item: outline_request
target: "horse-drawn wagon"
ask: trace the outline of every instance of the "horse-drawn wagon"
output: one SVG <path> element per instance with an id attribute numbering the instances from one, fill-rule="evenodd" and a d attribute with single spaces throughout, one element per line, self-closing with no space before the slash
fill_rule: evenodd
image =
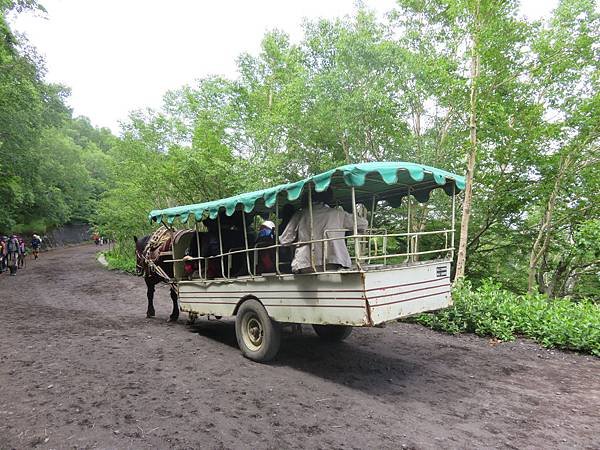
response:
<path id="1" fill-rule="evenodd" d="M 206 315 L 235 317 L 237 341 L 244 355 L 256 361 L 266 361 L 274 357 L 279 350 L 281 324 L 311 324 L 318 335 L 327 340 L 341 340 L 348 336 L 352 328 L 374 326 L 414 314 L 446 307 L 451 304 L 450 276 L 455 237 L 455 197 L 466 185 L 463 177 L 436 168 L 404 162 L 374 162 L 344 166 L 295 182 L 210 202 L 151 211 L 149 217 L 172 231 L 175 220 L 194 226 L 172 235 L 172 253 L 164 260 L 172 265 L 172 272 L 167 275 L 177 293 L 180 310 L 193 316 Z M 442 189 L 451 199 L 451 207 L 431 213 L 436 223 L 442 222 L 440 211 L 446 211 L 452 227 L 415 231 L 411 223 L 416 207 L 429 201 L 431 192 Z M 327 213 L 350 218 L 334 229 L 316 222 L 316 208 L 328 207 Z M 267 221 L 273 232 L 270 240 L 258 241 L 254 229 Z M 289 233 L 284 222 L 295 222 L 296 227 L 306 226 L 293 242 L 283 242 Z M 330 264 L 335 252 L 346 251 L 349 258 L 347 264 Z M 303 270 L 292 269 L 301 252 L 308 259 Z M 317 205 L 324 191 L 330 193 L 327 206 Z M 297 211 L 291 218 L 281 213 L 286 209 Z"/>

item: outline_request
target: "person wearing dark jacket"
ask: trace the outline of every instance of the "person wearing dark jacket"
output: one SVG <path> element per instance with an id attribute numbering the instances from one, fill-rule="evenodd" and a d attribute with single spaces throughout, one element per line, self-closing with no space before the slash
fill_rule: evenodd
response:
<path id="1" fill-rule="evenodd" d="M 20 245 L 18 239 L 16 235 L 12 235 L 7 242 L 7 263 L 10 270 L 10 275 L 15 276 L 17 272 L 17 266 L 19 258 L 20 250 Z"/>
<path id="2" fill-rule="evenodd" d="M 34 259 L 38 259 L 39 252 L 41 245 L 42 241 L 41 237 L 34 233 L 31 242 L 31 246 L 33 251 Z"/>
<path id="3" fill-rule="evenodd" d="M 7 266 L 7 239 L 9 239 L 5 236 L 0 236 L 0 273 L 2 273 L 6 270 Z"/>

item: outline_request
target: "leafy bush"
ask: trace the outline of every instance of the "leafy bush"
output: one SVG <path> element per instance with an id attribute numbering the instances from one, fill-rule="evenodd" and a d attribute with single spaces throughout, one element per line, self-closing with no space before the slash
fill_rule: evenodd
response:
<path id="1" fill-rule="evenodd" d="M 600 306 L 588 300 L 576 302 L 566 299 L 550 299 L 542 295 L 518 295 L 503 289 L 494 282 L 487 280 L 478 289 L 473 289 L 469 282 L 464 282 L 453 290 L 454 307 L 434 313 L 422 314 L 414 317 L 409 320 L 424 325 L 433 329 L 453 333 L 469 332 L 484 336 L 492 336 L 504 341 L 513 339 L 518 335 L 531 338 L 548 348 L 559 348 L 575 350 L 600 356 Z"/>
<path id="2" fill-rule="evenodd" d="M 135 254 L 132 246 L 128 248 L 117 244 L 111 251 L 104 253 L 109 269 L 120 270 L 131 273 L 135 273 L 136 267 Z"/>

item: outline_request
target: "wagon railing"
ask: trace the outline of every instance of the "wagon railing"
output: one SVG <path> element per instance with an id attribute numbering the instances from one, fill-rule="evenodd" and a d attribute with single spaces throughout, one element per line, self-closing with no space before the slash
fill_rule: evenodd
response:
<path id="1" fill-rule="evenodd" d="M 242 276 L 249 277 L 261 276 L 257 274 L 258 252 L 275 250 L 276 255 L 281 248 L 296 248 L 308 245 L 322 245 L 322 264 L 312 266 L 315 273 L 329 273 L 333 270 L 327 270 L 328 242 L 344 240 L 350 249 L 356 249 L 349 254 L 355 265 L 354 269 L 361 269 L 364 262 L 368 266 L 373 261 L 382 261 L 384 266 L 389 263 L 398 264 L 397 258 L 405 258 L 403 263 L 410 263 L 420 256 L 437 254 L 441 257 L 453 258 L 455 248 L 448 243 L 453 231 L 449 229 L 430 231 L 394 233 L 388 233 L 382 229 L 369 229 L 363 234 L 329 237 L 330 233 L 352 232 L 348 229 L 332 229 L 325 231 L 325 238 L 295 242 L 290 244 L 276 244 L 265 246 L 234 249 L 216 255 L 178 258 L 171 259 L 164 261 L 173 263 L 197 261 L 205 264 L 198 264 L 198 271 L 199 279 L 208 280 L 208 261 L 220 259 L 222 269 L 221 276 L 215 279 L 228 279 L 239 278 L 231 276 L 232 262 L 232 256 L 245 254 L 248 274 Z M 444 245 L 440 248 L 424 250 L 419 250 L 419 237 L 433 235 L 444 235 Z M 403 252 L 388 253 L 388 247 L 389 239 L 406 238 L 407 242 L 407 250 Z M 285 274 L 279 269 L 282 263 L 277 257 L 274 274 L 281 275 Z M 365 245 L 367 252 L 361 252 L 360 248 Z M 249 256 L 252 252 L 254 256 L 252 265 Z M 353 240 L 357 245 L 349 245 Z M 227 266 L 224 262 L 227 257 Z M 379 246 L 379 241 L 383 243 Z"/>

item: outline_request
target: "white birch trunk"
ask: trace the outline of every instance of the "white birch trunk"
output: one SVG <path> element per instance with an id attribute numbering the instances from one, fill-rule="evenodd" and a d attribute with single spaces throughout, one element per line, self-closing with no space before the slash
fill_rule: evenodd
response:
<path id="1" fill-rule="evenodd" d="M 479 2 L 476 8 L 475 22 L 475 29 L 472 36 L 470 85 L 470 118 L 469 122 L 470 130 L 470 148 L 467 167 L 466 178 L 466 187 L 464 193 L 461 223 L 460 230 L 460 238 L 457 256 L 455 281 L 464 277 L 466 261 L 466 254 L 468 239 L 468 231 L 472 202 L 472 192 L 474 173 L 476 163 L 477 149 L 477 82 L 479 77 L 480 65 L 480 58 L 478 45 L 479 13 Z"/>

